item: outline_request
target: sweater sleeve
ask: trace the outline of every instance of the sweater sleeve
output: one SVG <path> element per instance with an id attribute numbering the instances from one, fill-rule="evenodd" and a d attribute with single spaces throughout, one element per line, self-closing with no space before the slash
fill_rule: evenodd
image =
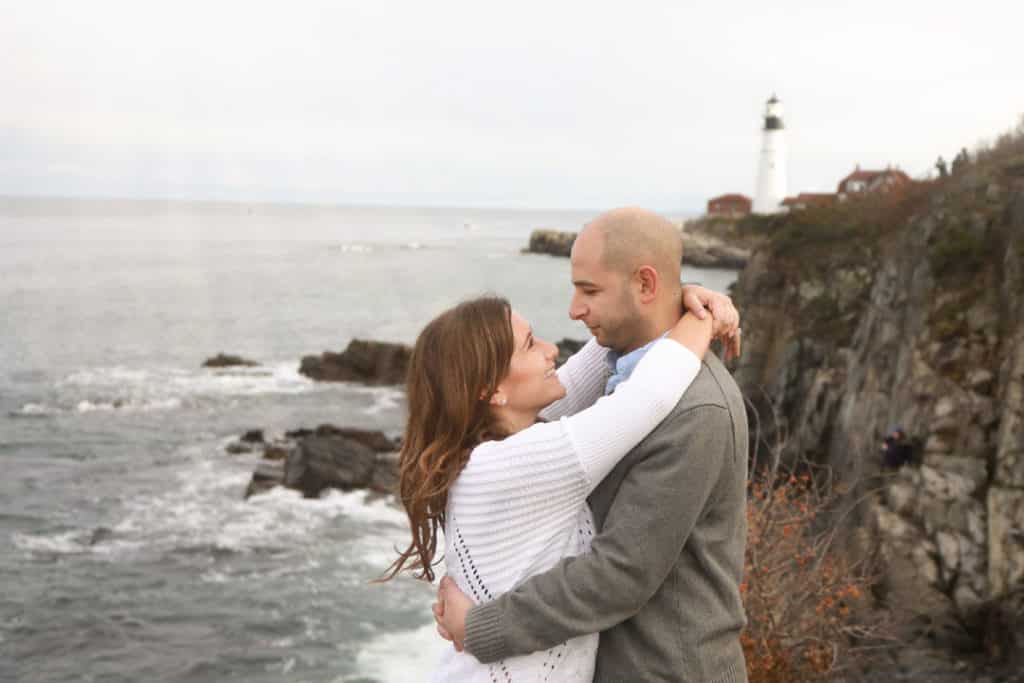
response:
<path id="1" fill-rule="evenodd" d="M 538 423 L 499 442 L 488 442 L 477 449 L 456 485 L 462 491 L 491 496 L 494 507 L 506 507 L 512 496 L 521 503 L 535 496 L 545 495 L 543 487 L 533 487 L 532 482 L 541 482 L 549 471 L 554 479 L 571 472 L 577 479 L 582 475 L 581 497 L 585 498 L 613 467 L 669 414 L 700 370 L 700 360 L 687 348 L 671 339 L 661 339 L 645 354 L 628 380 L 619 385 L 613 394 L 601 398 L 591 407 L 552 423 Z"/>
<path id="2" fill-rule="evenodd" d="M 579 635 L 603 631 L 635 615 L 665 581 L 703 510 L 723 466 L 732 453 L 727 435 L 732 425 L 727 411 L 719 406 L 702 405 L 674 417 L 673 428 L 656 432 L 647 457 L 635 464 L 626 475 L 606 517 L 605 526 L 593 541 L 592 553 L 564 560 L 548 571 L 534 576 L 513 590 L 484 605 L 473 607 L 467 615 L 465 649 L 484 663 L 548 648 Z"/>
<path id="3" fill-rule="evenodd" d="M 607 357 L 608 349 L 599 345 L 592 337 L 584 347 L 570 357 L 558 370 L 559 380 L 566 390 L 566 396 L 544 408 L 539 416 L 548 421 L 554 421 L 564 417 L 573 415 L 584 409 L 589 407 L 603 395 L 608 377 Z"/>

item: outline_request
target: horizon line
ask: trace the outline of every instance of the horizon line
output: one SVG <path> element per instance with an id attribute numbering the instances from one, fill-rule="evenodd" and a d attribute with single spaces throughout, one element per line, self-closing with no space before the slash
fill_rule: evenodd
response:
<path id="1" fill-rule="evenodd" d="M 283 206 L 337 208 L 382 208 L 439 210 L 450 209 L 524 211 L 602 212 L 616 207 L 546 206 L 533 206 L 494 204 L 415 203 L 393 202 L 382 200 L 368 200 L 347 202 L 331 201 L 221 198 L 172 196 L 151 196 L 135 197 L 104 195 L 34 194 L 12 194 L 0 193 L 0 200 L 57 200 L 90 202 L 117 201 L 147 203 L 179 203 Z M 676 214 L 703 213 L 699 210 L 686 208 L 679 206 L 668 208 L 655 206 L 650 208 L 656 211 Z"/>

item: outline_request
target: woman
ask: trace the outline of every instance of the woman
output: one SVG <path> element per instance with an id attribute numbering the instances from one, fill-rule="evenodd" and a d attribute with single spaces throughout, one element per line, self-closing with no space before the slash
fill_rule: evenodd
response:
<path id="1" fill-rule="evenodd" d="M 412 527 L 413 541 L 390 568 L 390 579 L 408 564 L 422 578 L 432 581 L 439 527 L 444 528 L 446 573 L 479 604 L 511 589 L 527 577 L 545 571 L 562 558 L 588 552 L 594 524 L 585 498 L 612 468 L 669 414 L 698 372 L 712 336 L 713 319 L 686 314 L 638 363 L 630 378 L 601 400 L 606 380 L 606 351 L 592 340 L 556 372 L 557 347 L 534 338 L 529 326 L 502 298 L 486 297 L 467 301 L 442 314 L 425 327 L 414 346 L 408 376 L 409 419 L 401 455 L 400 490 Z M 544 651 L 488 665 L 451 648 L 444 653 L 435 680 L 482 681 L 591 681 L 599 636 L 590 633 Z"/>

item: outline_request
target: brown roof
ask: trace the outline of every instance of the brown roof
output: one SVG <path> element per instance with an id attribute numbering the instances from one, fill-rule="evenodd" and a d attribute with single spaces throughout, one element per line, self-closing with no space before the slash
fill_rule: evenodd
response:
<path id="1" fill-rule="evenodd" d="M 904 182 L 910 182 L 910 178 L 902 170 L 896 169 L 868 170 L 864 170 L 857 168 L 847 176 L 840 181 L 839 186 L 841 189 L 848 181 L 862 181 L 869 182 L 882 175 L 891 175 L 897 179 Z"/>
<path id="2" fill-rule="evenodd" d="M 708 202 L 729 201 L 751 202 L 752 200 L 744 195 L 737 193 L 728 193 L 709 199 Z"/>

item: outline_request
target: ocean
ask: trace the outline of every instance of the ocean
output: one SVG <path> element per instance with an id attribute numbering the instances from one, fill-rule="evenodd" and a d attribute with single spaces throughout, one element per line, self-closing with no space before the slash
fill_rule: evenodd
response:
<path id="1" fill-rule="evenodd" d="M 426 679 L 441 647 L 429 612 L 433 588 L 408 578 L 371 585 L 407 538 L 403 514 L 389 501 L 338 491 L 312 501 L 284 489 L 242 500 L 257 455 L 228 455 L 223 447 L 247 429 L 260 428 L 270 435 L 327 422 L 400 434 L 405 415 L 401 389 L 313 383 L 297 373 L 301 356 L 344 348 L 353 337 L 410 343 L 428 319 L 462 298 L 490 292 L 506 296 L 543 339 L 586 338 L 586 328 L 568 319 L 569 260 L 521 253 L 533 228 L 577 229 L 597 212 L 441 208 L 347 207 L 231 203 L 0 198 L 0 681 L 328 681 L 341 683 L 404 682 Z M 723 291 L 736 278 L 733 271 L 684 268 L 684 278 Z M 219 352 L 240 354 L 261 364 L 253 369 L 205 370 L 202 361 Z"/>

